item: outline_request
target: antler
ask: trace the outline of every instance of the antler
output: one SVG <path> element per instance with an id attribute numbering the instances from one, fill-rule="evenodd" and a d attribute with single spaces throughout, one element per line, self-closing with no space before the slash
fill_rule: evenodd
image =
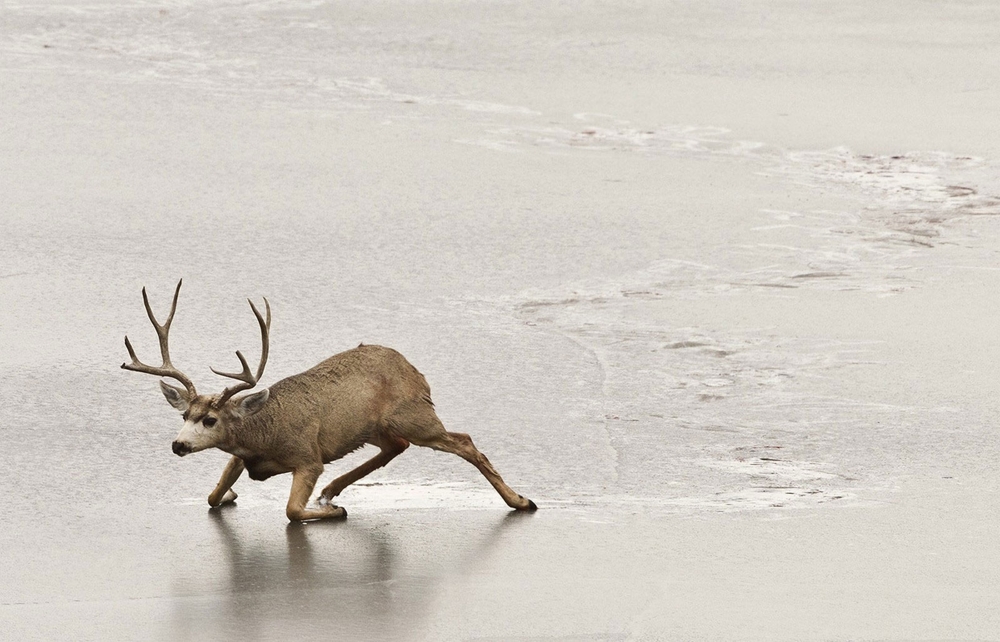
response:
<path id="1" fill-rule="evenodd" d="M 266 321 L 250 299 L 248 301 L 260 327 L 262 344 L 262 350 L 260 362 L 255 375 L 251 371 L 245 358 L 240 351 L 235 351 L 243 369 L 241 373 L 225 373 L 211 368 L 214 373 L 226 377 L 236 379 L 242 383 L 225 389 L 214 405 L 219 408 L 236 393 L 253 388 L 261 378 L 267 361 L 269 346 L 269 331 L 271 320 L 271 313 L 268 301 L 264 298 L 267 316 Z"/>
<path id="2" fill-rule="evenodd" d="M 169 315 L 164 324 L 158 323 L 151 309 L 145 287 L 142 288 L 143 301 L 148 316 L 156 331 L 159 341 L 163 364 L 159 367 L 155 367 L 144 364 L 137 359 L 135 352 L 127 336 L 125 338 L 125 345 L 132 360 L 131 364 L 122 363 L 121 368 L 137 372 L 172 378 L 182 383 L 192 397 L 197 395 L 194 384 L 188 377 L 174 367 L 170 360 L 168 344 L 168 334 L 175 312 L 180 288 L 182 283 L 182 278 L 176 287 Z"/>

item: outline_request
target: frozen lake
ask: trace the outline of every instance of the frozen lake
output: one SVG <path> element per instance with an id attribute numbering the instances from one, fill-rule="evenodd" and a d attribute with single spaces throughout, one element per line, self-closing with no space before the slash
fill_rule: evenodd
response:
<path id="1" fill-rule="evenodd" d="M 579 2 L 177 2 L 5 2 L 0 9 L 0 460 L 5 471 L 0 516 L 0 628 L 14 639 L 274 639 L 329 634 L 355 640 L 1000 640 L 1000 540 L 997 311 L 1000 307 L 1000 10 L 993 3 Z M 362 342 L 396 347 L 427 377 L 446 427 L 471 434 L 511 486 L 540 505 L 535 515 L 511 514 L 474 468 L 455 457 L 415 448 L 343 493 L 346 523 L 287 525 L 283 512 L 291 477 L 237 481 L 238 504 L 211 511 L 205 502 L 228 456 L 215 450 L 178 459 L 169 448 L 182 422 L 161 397 L 153 377 L 121 371 L 126 332 L 143 360 L 156 361 L 156 341 L 140 304 L 143 285 L 161 318 L 178 277 L 185 279 L 172 334 L 172 357 L 203 391 L 226 386 L 208 367 L 232 369 L 236 348 L 256 360 L 259 337 L 245 298 L 269 297 L 274 316 L 265 386 Z M 327 481 L 373 454 L 370 447 L 326 468 Z"/>

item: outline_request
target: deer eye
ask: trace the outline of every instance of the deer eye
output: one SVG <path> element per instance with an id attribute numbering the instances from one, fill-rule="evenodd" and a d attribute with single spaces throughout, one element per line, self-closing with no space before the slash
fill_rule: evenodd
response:
<path id="1" fill-rule="evenodd" d="M 205 417 L 202 421 L 203 425 L 210 428 L 211 427 L 215 425 L 217 421 L 217 419 L 213 417 Z"/>

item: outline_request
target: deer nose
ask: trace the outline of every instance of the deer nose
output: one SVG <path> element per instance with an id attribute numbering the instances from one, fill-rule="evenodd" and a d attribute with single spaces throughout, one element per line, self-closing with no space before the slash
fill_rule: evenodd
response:
<path id="1" fill-rule="evenodd" d="M 179 456 L 183 456 L 190 453 L 191 451 L 190 447 L 182 442 L 174 441 L 172 444 L 172 449 L 174 453 Z"/>

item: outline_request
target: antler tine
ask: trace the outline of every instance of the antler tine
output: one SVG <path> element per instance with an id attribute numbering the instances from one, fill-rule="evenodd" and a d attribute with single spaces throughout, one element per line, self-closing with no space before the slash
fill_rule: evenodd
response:
<path id="1" fill-rule="evenodd" d="M 256 379 L 259 380 L 263 373 L 268 356 L 269 348 L 269 332 L 271 321 L 271 309 L 265 296 L 264 300 L 266 311 L 266 321 L 262 319 L 261 315 L 251 299 L 247 299 L 257 319 L 261 331 L 262 349 L 261 358 L 256 375 Z"/>
<path id="2" fill-rule="evenodd" d="M 269 333 L 271 318 L 271 313 L 269 303 L 265 297 L 266 321 L 252 301 L 248 300 L 260 327 L 262 346 L 261 359 L 255 376 L 252 372 L 245 358 L 239 350 L 235 352 L 242 366 L 242 373 L 227 373 L 211 368 L 212 372 L 221 376 L 235 379 L 241 382 L 235 386 L 226 388 L 215 404 L 218 408 L 230 398 L 237 393 L 254 387 L 260 379 L 264 371 L 269 351 Z"/>
<path id="3" fill-rule="evenodd" d="M 228 373 L 219 371 L 211 367 L 212 372 L 218 375 L 239 380 L 252 386 L 256 384 L 257 380 L 253 375 L 245 358 L 240 351 L 236 351 L 236 355 L 242 364 L 243 370 L 239 373 Z"/>
<path id="4" fill-rule="evenodd" d="M 171 308 L 166 321 L 162 325 L 158 323 L 151 309 L 145 287 L 142 290 L 144 305 L 148 316 L 156 331 L 160 344 L 161 354 L 164 359 L 164 364 L 172 367 L 169 357 L 168 338 L 169 329 L 175 314 L 179 291 L 182 284 L 182 279 L 180 279 L 176 287 L 172 302 Z"/>
<path id="5" fill-rule="evenodd" d="M 143 300 L 147 315 L 154 327 L 157 334 L 163 363 L 160 367 L 150 366 L 139 361 L 127 336 L 125 338 L 125 344 L 132 362 L 131 364 L 123 363 L 121 367 L 128 370 L 172 378 L 182 383 L 191 396 L 196 396 L 196 391 L 192 381 L 175 367 L 170 360 L 168 340 L 169 329 L 175 314 L 179 292 L 182 282 L 182 278 L 176 286 L 169 315 L 165 323 L 161 325 L 157 321 L 152 311 L 145 286 L 142 290 Z"/>

